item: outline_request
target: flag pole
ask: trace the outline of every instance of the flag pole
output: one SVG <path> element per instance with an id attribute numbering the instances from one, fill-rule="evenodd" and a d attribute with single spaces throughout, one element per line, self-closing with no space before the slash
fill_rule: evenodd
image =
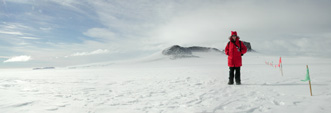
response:
<path id="1" fill-rule="evenodd" d="M 283 77 L 283 73 L 282 64 L 282 62 L 280 66 L 281 74 Z"/>
<path id="2" fill-rule="evenodd" d="M 281 57 L 280 58 L 280 67 L 281 75 L 283 76 L 282 64 Z"/>
<path id="3" fill-rule="evenodd" d="M 311 97 L 312 95 L 312 90 L 311 85 L 311 81 L 309 80 L 310 91 Z"/>
<path id="4" fill-rule="evenodd" d="M 312 97 L 312 90 L 311 85 L 311 81 L 309 78 L 309 80 L 310 93 Z M 310 74 L 308 72 L 308 75 L 309 77 L 310 78 Z M 308 71 L 308 65 L 306 65 L 307 69 Z"/>

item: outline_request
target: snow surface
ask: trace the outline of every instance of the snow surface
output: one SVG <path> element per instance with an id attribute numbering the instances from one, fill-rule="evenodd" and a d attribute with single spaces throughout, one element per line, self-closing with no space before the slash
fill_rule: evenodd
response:
<path id="1" fill-rule="evenodd" d="M 50 70 L 12 69 L 0 70 L 0 113 L 52 113 L 56 112 L 61 113 L 258 113 L 262 112 L 285 113 L 331 113 L 331 59 L 327 58 L 293 57 L 282 57 L 284 76 L 281 76 L 279 69 L 266 65 L 264 61 L 278 63 L 279 56 L 265 56 L 255 53 L 248 53 L 243 57 L 242 78 L 242 85 L 227 85 L 228 77 L 227 56 L 219 53 L 207 53 L 202 54 L 194 54 L 201 58 L 187 58 L 172 60 L 167 57 L 158 54 L 142 59 L 123 62 L 104 63 L 75 66 Z M 309 65 L 312 82 L 313 96 L 310 96 L 308 82 L 299 81 L 305 79 L 306 69 L 306 64 Z"/>

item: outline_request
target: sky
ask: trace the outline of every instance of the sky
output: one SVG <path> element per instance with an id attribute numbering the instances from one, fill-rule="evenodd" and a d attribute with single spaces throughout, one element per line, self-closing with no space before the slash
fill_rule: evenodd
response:
<path id="1" fill-rule="evenodd" d="M 217 48 L 223 50 L 228 41 L 231 31 L 237 31 L 241 40 L 250 42 L 253 49 L 261 53 L 279 56 L 300 56 L 329 57 L 331 54 L 331 40 L 331 0 L 325 0 L 216 0 L 1 0 L 0 5 L 0 68 L 42 67 L 51 66 L 67 66 L 129 59 L 147 56 L 162 50 L 173 45 L 187 46 L 200 46 Z"/>

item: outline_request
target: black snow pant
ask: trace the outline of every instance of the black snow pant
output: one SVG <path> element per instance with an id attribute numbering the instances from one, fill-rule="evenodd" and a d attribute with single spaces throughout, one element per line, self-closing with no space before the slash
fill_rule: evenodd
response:
<path id="1" fill-rule="evenodd" d="M 241 83 L 240 74 L 240 67 L 229 67 L 230 71 L 229 72 L 229 82 L 233 83 L 234 77 L 236 81 L 236 83 Z M 236 71 L 235 75 L 234 72 L 234 71 Z"/>

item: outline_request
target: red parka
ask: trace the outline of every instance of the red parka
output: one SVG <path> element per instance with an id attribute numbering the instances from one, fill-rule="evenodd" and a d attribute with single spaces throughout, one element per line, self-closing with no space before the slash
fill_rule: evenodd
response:
<path id="1" fill-rule="evenodd" d="M 225 54 L 228 55 L 228 66 L 231 67 L 241 67 L 242 65 L 242 57 L 241 55 L 246 53 L 247 52 L 247 48 L 243 43 L 244 42 L 240 41 L 241 43 L 239 43 L 239 37 L 237 37 L 235 43 L 237 44 L 235 45 L 232 41 L 231 43 L 232 38 L 230 36 L 230 41 L 227 45 L 225 49 Z M 241 51 L 237 51 L 239 50 L 237 49 L 240 48 L 240 44 L 241 46 Z M 238 47 L 238 48 L 235 46 L 237 45 Z"/>

